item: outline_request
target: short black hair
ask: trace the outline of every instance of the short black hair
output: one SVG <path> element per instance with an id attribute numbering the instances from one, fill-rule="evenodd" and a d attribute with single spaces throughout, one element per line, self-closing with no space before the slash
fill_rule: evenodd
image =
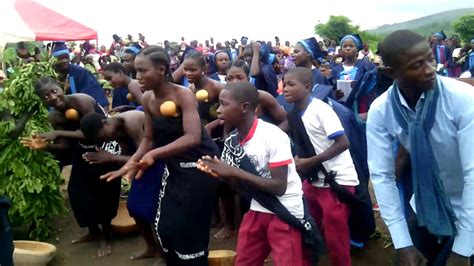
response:
<path id="1" fill-rule="evenodd" d="M 106 119 L 105 115 L 96 113 L 86 114 L 81 120 L 80 123 L 80 129 L 87 140 L 96 140 L 98 134 L 103 127 L 103 123 L 104 119 Z"/>
<path id="2" fill-rule="evenodd" d="M 244 103 L 247 102 L 249 103 L 251 108 L 255 111 L 259 102 L 259 94 L 257 89 L 252 83 L 248 82 L 237 82 L 233 83 L 227 83 L 224 88 L 225 90 L 229 90 L 231 93 L 232 98 L 240 103 Z"/>
<path id="3" fill-rule="evenodd" d="M 309 68 L 303 67 L 296 67 L 291 69 L 285 74 L 288 75 L 290 74 L 295 76 L 298 81 L 306 85 L 306 84 L 310 84 L 311 89 L 312 88 L 314 82 L 312 72 Z"/>
<path id="4" fill-rule="evenodd" d="M 406 54 L 406 51 L 415 45 L 422 42 L 426 42 L 424 37 L 412 31 L 406 30 L 398 30 L 388 35 L 385 39 L 380 46 L 380 54 L 385 66 L 397 66 L 400 62 L 397 61 L 401 56 Z"/>
<path id="5" fill-rule="evenodd" d="M 128 72 L 126 68 L 120 63 L 114 62 L 113 62 L 106 65 L 105 64 L 104 71 L 108 71 L 116 73 L 119 73 L 121 71 L 125 74 L 129 73 Z"/>
<path id="6" fill-rule="evenodd" d="M 36 94 L 39 95 L 42 88 L 50 84 L 58 85 L 58 84 L 56 80 L 48 76 L 43 76 L 36 80 L 34 86 Z"/>
<path id="7" fill-rule="evenodd" d="M 192 59 L 196 61 L 198 65 L 202 68 L 205 68 L 206 66 L 206 60 L 204 54 L 196 50 L 190 52 L 185 56 L 185 60 L 188 59 Z"/>

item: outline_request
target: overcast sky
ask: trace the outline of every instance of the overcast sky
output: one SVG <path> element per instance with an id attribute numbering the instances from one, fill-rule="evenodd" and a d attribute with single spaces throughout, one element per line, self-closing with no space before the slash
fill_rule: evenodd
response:
<path id="1" fill-rule="evenodd" d="M 308 0 L 275 0 L 271 1 L 259 0 L 220 1 L 212 0 L 129 0 L 125 1 L 99 0 L 83 0 L 79 1 L 65 0 L 36 0 L 41 3 L 97 30 L 99 34 L 99 43 L 110 44 L 112 34 L 116 33 L 123 37 L 128 33 L 132 34 L 136 40 L 139 31 L 145 35 L 149 43 L 155 43 L 166 39 L 178 41 L 181 36 L 185 36 L 186 42 L 196 38 L 200 43 L 212 36 L 217 42 L 233 38 L 239 39 L 243 34 L 251 39 L 259 39 L 272 40 L 275 35 L 279 36 L 282 41 L 289 40 L 293 42 L 307 37 L 314 36 L 314 26 L 319 22 L 326 22 L 330 15 L 343 15 L 349 17 L 355 25 L 359 25 L 364 29 L 370 29 L 380 25 L 401 22 L 443 11 L 460 8 L 474 7 L 474 0 L 385 0 L 381 1 L 367 0 L 338 0 L 334 1 Z"/>

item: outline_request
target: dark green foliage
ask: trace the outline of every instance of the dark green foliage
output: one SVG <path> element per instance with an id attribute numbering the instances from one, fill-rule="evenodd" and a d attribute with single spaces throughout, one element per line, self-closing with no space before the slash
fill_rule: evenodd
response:
<path id="1" fill-rule="evenodd" d="M 25 148 L 20 144 L 19 139 L 9 139 L 8 134 L 15 126 L 16 122 L 23 113 L 36 111 L 27 123 L 22 136 L 30 136 L 34 134 L 48 131 L 52 129 L 47 117 L 47 109 L 42 105 L 41 101 L 34 91 L 33 84 L 36 79 L 43 75 L 57 77 L 52 67 L 54 58 L 48 61 L 26 64 L 21 64 L 14 68 L 15 72 L 5 83 L 5 89 L 0 95 L 0 113 L 9 113 L 12 119 L 0 120 L 0 195 L 5 195 L 11 199 L 13 205 L 9 213 L 13 225 L 31 225 L 30 237 L 34 239 L 44 239 L 52 233 L 52 218 L 65 211 L 64 205 L 59 190 L 61 180 L 60 169 L 57 162 L 50 153 L 43 151 L 35 151 Z"/>
<path id="2" fill-rule="evenodd" d="M 465 41 L 466 42 L 470 42 L 471 39 L 474 39 L 474 11 L 472 14 L 466 15 L 461 17 L 453 23 L 453 26 L 456 32 L 459 33 L 461 40 Z"/>

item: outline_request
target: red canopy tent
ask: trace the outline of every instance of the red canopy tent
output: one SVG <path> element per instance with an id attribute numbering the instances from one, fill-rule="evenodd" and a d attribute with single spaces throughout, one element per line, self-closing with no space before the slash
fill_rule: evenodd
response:
<path id="1" fill-rule="evenodd" d="M 69 18 L 61 14 L 42 5 L 34 0 L 1 0 L 0 3 L 0 34 L 0 46 L 8 42 L 31 41 L 54 41 L 83 40 L 90 40 L 99 39 L 96 31 Z"/>

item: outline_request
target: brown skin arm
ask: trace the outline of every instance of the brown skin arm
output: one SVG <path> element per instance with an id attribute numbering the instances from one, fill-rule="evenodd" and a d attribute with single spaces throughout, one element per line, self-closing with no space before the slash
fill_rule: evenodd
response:
<path id="1" fill-rule="evenodd" d="M 139 84 L 138 81 L 134 80 L 133 80 L 129 83 L 128 88 L 129 93 L 132 95 L 132 96 L 134 100 L 138 105 L 142 105 L 142 100 L 143 94 L 142 92 Z"/>
<path id="2" fill-rule="evenodd" d="M 295 158 L 296 168 L 299 173 L 303 175 L 309 172 L 313 169 L 318 166 L 322 163 L 333 158 L 349 148 L 349 143 L 347 138 L 345 134 L 336 137 L 335 141 L 327 150 L 312 157 L 306 158 Z"/>
<path id="3" fill-rule="evenodd" d="M 273 120 L 283 131 L 287 132 L 289 129 L 288 127 L 287 114 L 281 105 L 279 105 L 275 98 L 270 94 L 267 92 L 259 90 L 259 101 L 264 113 L 268 114 Z"/>
<path id="4" fill-rule="evenodd" d="M 395 265 L 405 266 L 420 265 L 426 265 L 427 261 L 427 260 L 414 246 L 411 246 L 403 248 L 397 250 L 396 253 L 395 261 Z"/>
<path id="5" fill-rule="evenodd" d="M 58 138 L 63 138 L 84 139 L 84 136 L 80 130 L 71 131 L 67 130 L 62 130 L 62 125 L 59 124 L 65 123 L 65 119 L 60 119 L 61 113 L 59 112 L 55 112 L 55 116 L 50 121 L 53 126 L 54 131 L 41 134 L 39 136 L 47 140 L 54 140 Z M 80 115 L 78 119 L 80 121 L 84 116 L 95 112 L 95 107 L 94 109 L 96 103 L 94 99 L 88 95 L 84 94 L 76 94 L 74 95 L 69 95 L 67 96 L 70 102 L 72 108 L 77 109 Z"/>
<path id="6" fill-rule="evenodd" d="M 144 125 L 145 115 L 141 112 L 135 111 L 131 111 L 133 112 L 129 112 L 121 114 L 118 116 L 123 116 L 125 120 L 125 127 L 126 133 L 134 142 L 137 147 L 139 147 L 139 146 L 142 141 L 144 137 L 144 128 L 143 130 Z"/>
<path id="7" fill-rule="evenodd" d="M 210 135 L 212 131 L 219 126 L 222 125 L 222 121 L 218 119 L 215 120 L 210 122 L 204 126 L 204 128 Z"/>
<path id="8" fill-rule="evenodd" d="M 177 97 L 178 105 L 181 109 L 183 118 L 183 135 L 174 141 L 162 147 L 149 151 L 154 160 L 165 158 L 178 154 L 184 153 L 194 147 L 199 145 L 201 137 L 201 127 L 199 115 L 196 110 L 197 104 L 195 97 L 192 92 L 186 89 L 179 88 L 177 92 Z"/>
<path id="9" fill-rule="evenodd" d="M 209 156 L 205 156 L 197 162 L 198 164 L 203 165 L 208 169 L 210 174 L 228 181 L 239 180 L 246 182 L 255 187 L 277 196 L 281 196 L 285 194 L 287 187 L 287 182 L 288 166 L 281 166 L 270 169 L 271 174 L 271 178 L 264 178 L 260 176 L 254 175 L 235 167 L 228 165 L 220 160 L 216 157 L 212 158 Z"/>
<path id="10" fill-rule="evenodd" d="M 153 92 L 148 92 L 144 94 L 143 101 L 143 105 L 145 113 L 144 122 L 144 131 L 142 140 L 139 145 L 137 150 L 133 156 L 131 157 L 129 161 L 139 161 L 143 156 L 145 154 L 152 149 L 154 141 L 153 122 L 152 120 L 153 116 L 150 111 L 149 107 L 151 94 Z"/>
<path id="11" fill-rule="evenodd" d="M 8 133 L 8 137 L 12 139 L 16 139 L 22 134 L 27 122 L 31 117 L 34 113 L 36 111 L 29 111 L 31 112 L 24 113 L 18 120 L 15 125 L 15 128 Z M 4 110 L 2 114 L 2 121 L 12 120 L 11 114 L 7 112 L 9 111 Z"/>
<path id="12" fill-rule="evenodd" d="M 174 82 L 178 82 L 184 75 L 184 64 L 180 64 L 180 65 L 172 74 L 172 75 Z"/>
<path id="13" fill-rule="evenodd" d="M 64 118 L 59 112 L 55 111 L 54 112 L 50 112 L 48 115 L 48 119 L 51 124 L 55 130 L 62 130 L 63 128 Z M 49 151 L 58 151 L 65 150 L 69 148 L 69 144 L 67 140 L 67 139 L 62 138 L 58 138 L 54 143 L 48 143 L 45 149 Z"/>
<path id="14" fill-rule="evenodd" d="M 254 42 L 256 43 L 253 43 L 253 55 L 250 70 L 250 76 L 258 76 L 260 73 L 260 62 L 259 55 L 260 45 L 258 42 Z"/>

